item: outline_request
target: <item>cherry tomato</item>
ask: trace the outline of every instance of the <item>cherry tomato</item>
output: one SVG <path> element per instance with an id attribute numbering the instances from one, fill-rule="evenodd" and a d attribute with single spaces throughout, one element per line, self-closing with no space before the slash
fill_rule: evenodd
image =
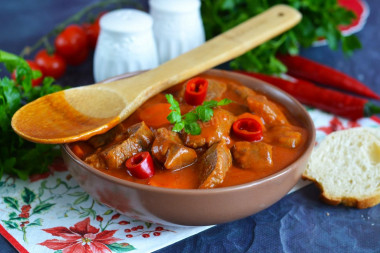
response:
<path id="1" fill-rule="evenodd" d="M 99 14 L 94 23 L 90 24 L 91 23 L 86 23 L 82 25 L 82 26 L 86 33 L 88 42 L 88 45 L 91 50 L 95 49 L 97 41 L 100 31 L 100 19 L 103 15 L 107 13 L 108 12 L 103 12 Z"/>
<path id="2" fill-rule="evenodd" d="M 105 15 L 107 12 L 108 11 L 104 11 L 100 13 L 99 14 L 96 19 L 94 23 L 95 24 L 100 27 L 100 21 L 101 17 Z"/>
<path id="3" fill-rule="evenodd" d="M 67 64 L 74 65 L 72 66 L 77 66 L 84 62 L 87 58 L 89 54 L 89 49 L 87 48 L 83 50 L 78 54 L 66 60 Z"/>
<path id="4" fill-rule="evenodd" d="M 85 23 L 84 25 L 83 23 L 83 29 L 85 30 L 87 38 L 89 48 L 93 50 L 94 49 L 95 49 L 98 37 L 100 31 L 100 27 L 98 23 L 90 24 L 89 23 Z"/>
<path id="5" fill-rule="evenodd" d="M 26 60 L 26 61 L 31 69 L 34 70 L 41 72 L 41 76 L 38 78 L 32 80 L 32 85 L 33 87 L 38 86 L 42 83 L 44 77 L 41 69 L 35 62 L 30 60 Z M 16 71 L 13 71 L 11 75 L 11 78 L 14 80 L 16 80 Z"/>
<path id="6" fill-rule="evenodd" d="M 47 53 L 46 49 L 41 49 L 36 55 L 35 60 L 36 64 L 40 67 L 44 76 L 50 76 L 56 79 L 59 79 L 65 72 L 66 68 L 66 64 L 63 58 L 56 54 L 55 53 L 50 55 Z"/>
<path id="7" fill-rule="evenodd" d="M 56 52 L 65 59 L 68 64 L 77 65 L 81 64 L 86 58 L 89 52 L 82 52 L 84 51 L 88 51 L 88 44 L 87 37 L 86 33 L 83 28 L 78 25 L 69 25 L 57 36 L 55 40 L 55 44 Z M 82 57 L 77 57 L 80 55 Z"/>

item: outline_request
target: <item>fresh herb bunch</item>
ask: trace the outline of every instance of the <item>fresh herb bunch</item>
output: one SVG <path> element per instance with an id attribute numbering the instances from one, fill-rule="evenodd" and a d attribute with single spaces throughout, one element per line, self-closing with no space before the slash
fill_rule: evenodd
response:
<path id="1" fill-rule="evenodd" d="M 232 102 L 230 99 L 223 99 L 219 101 L 212 100 L 203 102 L 203 105 L 197 106 L 194 110 L 183 115 L 181 115 L 179 104 L 174 98 L 172 94 L 166 94 L 166 98 L 171 106 L 170 108 L 171 112 L 167 118 L 170 123 L 174 124 L 173 131 L 180 132 L 183 128 L 186 133 L 193 135 L 199 135 L 201 132 L 201 128 L 197 121 L 199 120 L 203 122 L 209 122 L 213 116 L 213 108 L 220 106 L 226 105 Z"/>
<path id="2" fill-rule="evenodd" d="M 211 38 L 229 29 L 277 4 L 286 4 L 293 7 L 301 12 L 303 16 L 301 22 L 292 29 L 252 50 L 230 62 L 230 67 L 234 69 L 238 69 L 269 74 L 278 74 L 286 72 L 287 68 L 276 58 L 276 54 L 281 53 L 298 54 L 300 46 L 306 48 L 311 46 L 314 42 L 321 38 L 326 38 L 329 47 L 334 50 L 338 49 L 341 43 L 342 51 L 351 56 L 354 50 L 361 48 L 361 44 L 357 37 L 353 35 L 344 37 L 338 29 L 339 25 L 345 25 L 350 24 L 355 17 L 354 13 L 338 5 L 337 0 L 202 0 L 202 4 L 201 11 L 207 39 Z"/>
<path id="3" fill-rule="evenodd" d="M 0 62 L 4 64 L 7 69 L 10 73 L 16 70 L 16 81 L 9 79 L 7 76 L 0 78 L 0 179 L 4 173 L 18 176 L 20 179 L 27 179 L 29 175 L 46 172 L 49 164 L 60 154 L 59 150 L 56 146 L 39 144 L 28 142 L 17 135 L 13 130 L 11 126 L 11 120 L 13 115 L 21 106 L 42 96 L 57 91 L 62 90 L 61 86 L 53 84 L 54 79 L 49 77 L 44 78 L 42 86 L 32 87 L 32 80 L 41 76 L 40 71 L 32 71 L 27 62 L 23 59 L 10 53 L 0 50 Z"/>

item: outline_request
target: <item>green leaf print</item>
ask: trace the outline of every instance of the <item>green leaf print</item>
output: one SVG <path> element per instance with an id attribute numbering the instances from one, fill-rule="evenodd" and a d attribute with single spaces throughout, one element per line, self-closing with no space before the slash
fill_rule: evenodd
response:
<path id="1" fill-rule="evenodd" d="M 43 211 L 47 211 L 49 209 L 56 204 L 54 203 L 43 203 L 38 205 L 33 209 L 32 214 L 39 214 L 43 212 Z"/>
<path id="2" fill-rule="evenodd" d="M 86 208 L 80 207 L 83 212 L 79 217 L 82 218 L 86 217 L 91 215 L 93 218 L 94 220 L 96 216 L 96 212 L 91 208 Z"/>
<path id="3" fill-rule="evenodd" d="M 4 220 L 2 220 L 6 226 L 6 228 L 11 229 L 18 229 L 19 227 L 19 226 L 16 222 Z"/>
<path id="4" fill-rule="evenodd" d="M 85 202 L 89 199 L 89 195 L 87 194 L 85 194 L 79 197 L 74 201 L 74 205 L 77 205 L 81 203 Z"/>
<path id="5" fill-rule="evenodd" d="M 11 212 L 9 215 L 9 219 L 17 219 L 18 217 L 17 213 L 15 212 Z"/>
<path id="6" fill-rule="evenodd" d="M 4 197 L 3 199 L 6 204 L 10 207 L 14 209 L 19 211 L 19 207 L 18 200 L 14 198 L 10 197 Z"/>
<path id="7" fill-rule="evenodd" d="M 28 227 L 33 226 L 42 226 L 42 219 L 40 218 L 37 219 L 27 225 Z"/>
<path id="8" fill-rule="evenodd" d="M 23 200 L 26 204 L 30 204 L 35 200 L 36 196 L 36 194 L 32 191 L 29 189 L 25 187 L 21 194 L 21 196 Z"/>
<path id="9" fill-rule="evenodd" d="M 135 247 L 127 243 L 115 243 L 111 244 L 109 244 L 105 245 L 113 252 L 118 253 L 126 252 L 130 251 L 135 250 Z"/>
<path id="10" fill-rule="evenodd" d="M 79 196 L 87 195 L 87 193 L 83 192 L 73 192 L 75 193 L 70 193 L 67 195 L 72 196 L 80 197 Z"/>
<path id="11" fill-rule="evenodd" d="M 110 209 L 106 211 L 106 213 L 105 211 L 103 215 L 108 215 L 114 212 L 113 211 L 113 210 Z"/>

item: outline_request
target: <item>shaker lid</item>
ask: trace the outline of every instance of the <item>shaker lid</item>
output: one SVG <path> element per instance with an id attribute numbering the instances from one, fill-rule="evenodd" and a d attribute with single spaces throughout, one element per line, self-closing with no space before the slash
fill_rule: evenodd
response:
<path id="1" fill-rule="evenodd" d="M 201 4 L 199 0 L 149 0 L 149 7 L 159 11 L 174 12 L 189 12 L 199 9 Z"/>
<path id="2" fill-rule="evenodd" d="M 101 17 L 100 21 L 100 25 L 102 29 L 109 31 L 120 33 L 132 33 L 139 32 L 151 29 L 153 22 L 152 18 L 149 14 L 139 10 L 131 9 L 118 9 L 120 10 L 115 10 L 107 13 Z"/>

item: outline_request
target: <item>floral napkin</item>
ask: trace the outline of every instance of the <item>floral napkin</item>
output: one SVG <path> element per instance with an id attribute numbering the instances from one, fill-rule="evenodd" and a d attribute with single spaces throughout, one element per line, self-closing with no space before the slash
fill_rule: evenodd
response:
<path id="1" fill-rule="evenodd" d="M 81 189 L 77 183 L 65 169 L 63 163 L 58 161 L 51 166 L 51 173 L 24 181 L 4 175 L 0 182 L 0 233 L 20 252 L 37 252 L 41 253 L 50 252 L 58 253 L 75 252 L 95 252 L 99 253 L 112 252 L 152 252 L 207 229 L 211 227 L 179 227 L 158 225 L 137 220 L 121 215 L 91 198 L 88 194 Z M 317 129 L 317 135 L 316 142 L 319 143 L 325 136 L 334 131 L 360 126 L 379 127 L 380 119 L 376 117 L 364 118 L 357 121 L 350 121 L 328 114 L 316 109 L 308 109 Z M 291 192 L 297 190 L 306 184 L 301 180 Z"/>

